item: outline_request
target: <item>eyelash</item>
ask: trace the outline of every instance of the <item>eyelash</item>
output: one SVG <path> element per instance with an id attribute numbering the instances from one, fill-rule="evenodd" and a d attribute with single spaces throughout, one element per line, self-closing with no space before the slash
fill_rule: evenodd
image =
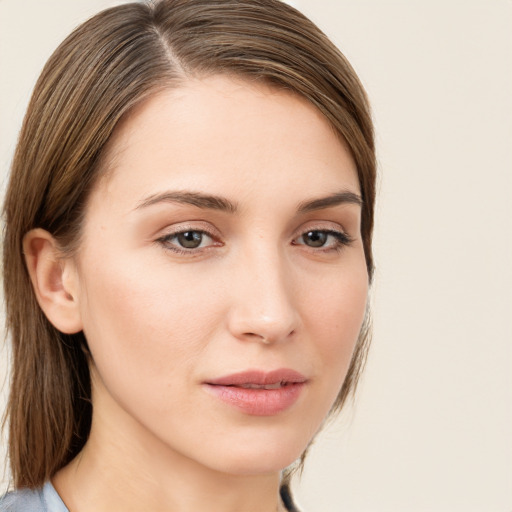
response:
<path id="1" fill-rule="evenodd" d="M 165 248 L 177 254 L 188 256 L 192 256 L 210 248 L 220 246 L 220 242 L 215 243 L 215 237 L 212 233 L 202 229 L 185 228 L 175 232 L 166 234 L 155 241 L 159 243 Z M 212 239 L 214 243 L 205 247 L 191 248 L 181 248 L 177 245 L 171 243 L 172 240 L 177 238 L 179 235 L 183 235 L 187 233 L 196 233 L 202 236 L 206 236 Z"/>
<path id="2" fill-rule="evenodd" d="M 209 249 L 222 245 L 221 242 L 215 242 L 216 238 L 214 234 L 203 229 L 185 228 L 175 232 L 166 234 L 155 241 L 160 244 L 165 248 L 179 255 L 192 256 Z M 313 228 L 305 231 L 293 239 L 292 245 L 302 245 L 311 251 L 327 253 L 332 252 L 340 252 L 345 247 L 350 245 L 355 241 L 349 235 L 341 231 L 326 229 Z M 212 239 L 213 243 L 205 247 L 189 248 L 184 248 L 170 242 L 185 233 L 199 234 L 203 237 L 205 236 Z M 307 244 L 295 242 L 310 233 L 320 233 L 334 238 L 334 243 L 317 247 L 308 246 Z M 204 243 L 202 239 L 200 243 Z"/>
<path id="3" fill-rule="evenodd" d="M 340 252 L 345 247 L 350 245 L 355 241 L 349 235 L 341 231 L 332 230 L 328 229 L 323 229 L 313 228 L 307 230 L 293 240 L 293 245 L 303 245 L 309 249 L 318 252 L 333 252 L 331 251 Z M 317 248 L 309 246 L 304 243 L 298 243 L 294 241 L 301 238 L 310 233 L 321 233 L 334 238 L 334 244 L 320 246 Z"/>

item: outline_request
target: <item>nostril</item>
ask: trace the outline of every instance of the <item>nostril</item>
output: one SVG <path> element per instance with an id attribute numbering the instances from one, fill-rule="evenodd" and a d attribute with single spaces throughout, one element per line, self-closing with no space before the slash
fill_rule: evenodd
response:
<path id="1" fill-rule="evenodd" d="M 259 341 L 264 344 L 269 344 L 272 342 L 268 337 L 261 334 L 254 333 L 252 332 L 248 332 L 243 335 L 251 339 L 255 339 Z"/>
<path id="2" fill-rule="evenodd" d="M 252 332 L 244 333 L 244 337 L 258 341 L 263 344 L 268 345 L 273 343 L 278 340 L 282 336 L 276 336 L 261 334 Z M 295 333 L 295 329 L 292 329 L 286 336 L 282 337 L 283 339 L 291 337 Z"/>
<path id="3" fill-rule="evenodd" d="M 267 295 L 268 303 L 262 303 L 264 299 L 258 300 L 253 296 L 243 301 L 238 298 L 232 305 L 226 318 L 228 330 L 234 337 L 247 342 L 252 341 L 267 345 L 287 341 L 300 329 L 300 314 L 291 301 L 284 298 L 277 300 L 276 294 Z"/>

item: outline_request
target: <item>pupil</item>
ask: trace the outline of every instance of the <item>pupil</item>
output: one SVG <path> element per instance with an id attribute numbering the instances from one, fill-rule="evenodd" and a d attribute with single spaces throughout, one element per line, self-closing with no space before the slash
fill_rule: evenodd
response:
<path id="1" fill-rule="evenodd" d="M 202 233 L 195 231 L 186 232 L 180 233 L 177 236 L 178 241 L 182 247 L 191 249 L 196 248 L 201 244 L 202 240 Z"/>
<path id="2" fill-rule="evenodd" d="M 328 236 L 325 232 L 319 231 L 309 231 L 305 236 L 305 240 L 306 244 L 312 247 L 320 247 L 325 245 Z"/>

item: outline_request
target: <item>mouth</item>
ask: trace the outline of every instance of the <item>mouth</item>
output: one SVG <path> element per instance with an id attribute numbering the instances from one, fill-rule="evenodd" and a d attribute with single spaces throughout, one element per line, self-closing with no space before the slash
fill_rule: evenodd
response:
<path id="1" fill-rule="evenodd" d="M 290 385 L 290 383 L 284 382 L 277 382 L 277 383 L 264 385 L 249 383 L 240 385 L 238 387 L 246 389 L 267 389 L 265 390 L 274 389 L 278 389 L 284 386 L 289 385 Z M 234 387 L 236 386 L 231 386 Z"/>
<path id="2" fill-rule="evenodd" d="M 305 376 L 295 370 L 283 368 L 271 371 L 250 370 L 232 374 L 208 381 L 207 383 L 213 385 L 246 387 L 249 386 L 271 386 L 277 388 L 287 384 L 303 383 L 307 380 Z"/>
<path id="3" fill-rule="evenodd" d="M 288 409 L 298 400 L 308 381 L 305 376 L 291 369 L 280 369 L 269 372 L 254 370 L 227 375 L 204 383 L 205 389 L 213 395 L 229 406 L 233 407 L 246 414 L 258 416 L 272 416 L 283 412 Z"/>

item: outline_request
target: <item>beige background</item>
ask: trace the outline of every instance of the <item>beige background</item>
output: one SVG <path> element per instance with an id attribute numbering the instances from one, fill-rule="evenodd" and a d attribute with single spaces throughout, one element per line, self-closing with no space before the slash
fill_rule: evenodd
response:
<path id="1" fill-rule="evenodd" d="M 302 480 L 295 487 L 302 508 L 309 512 L 445 512 L 512 512 L 512 57 L 512 2 L 508 0 L 304 0 L 292 2 L 321 26 L 351 60 L 366 86 L 374 107 L 381 175 L 375 244 L 378 269 L 373 293 L 375 336 L 367 371 L 355 406 L 317 440 Z M 79 21 L 103 7 L 117 3 L 105 0 L 0 0 L 0 180 L 5 180 L 21 119 L 37 74 L 54 47 Z M 5 347 L 0 361 L 5 365 Z"/>

